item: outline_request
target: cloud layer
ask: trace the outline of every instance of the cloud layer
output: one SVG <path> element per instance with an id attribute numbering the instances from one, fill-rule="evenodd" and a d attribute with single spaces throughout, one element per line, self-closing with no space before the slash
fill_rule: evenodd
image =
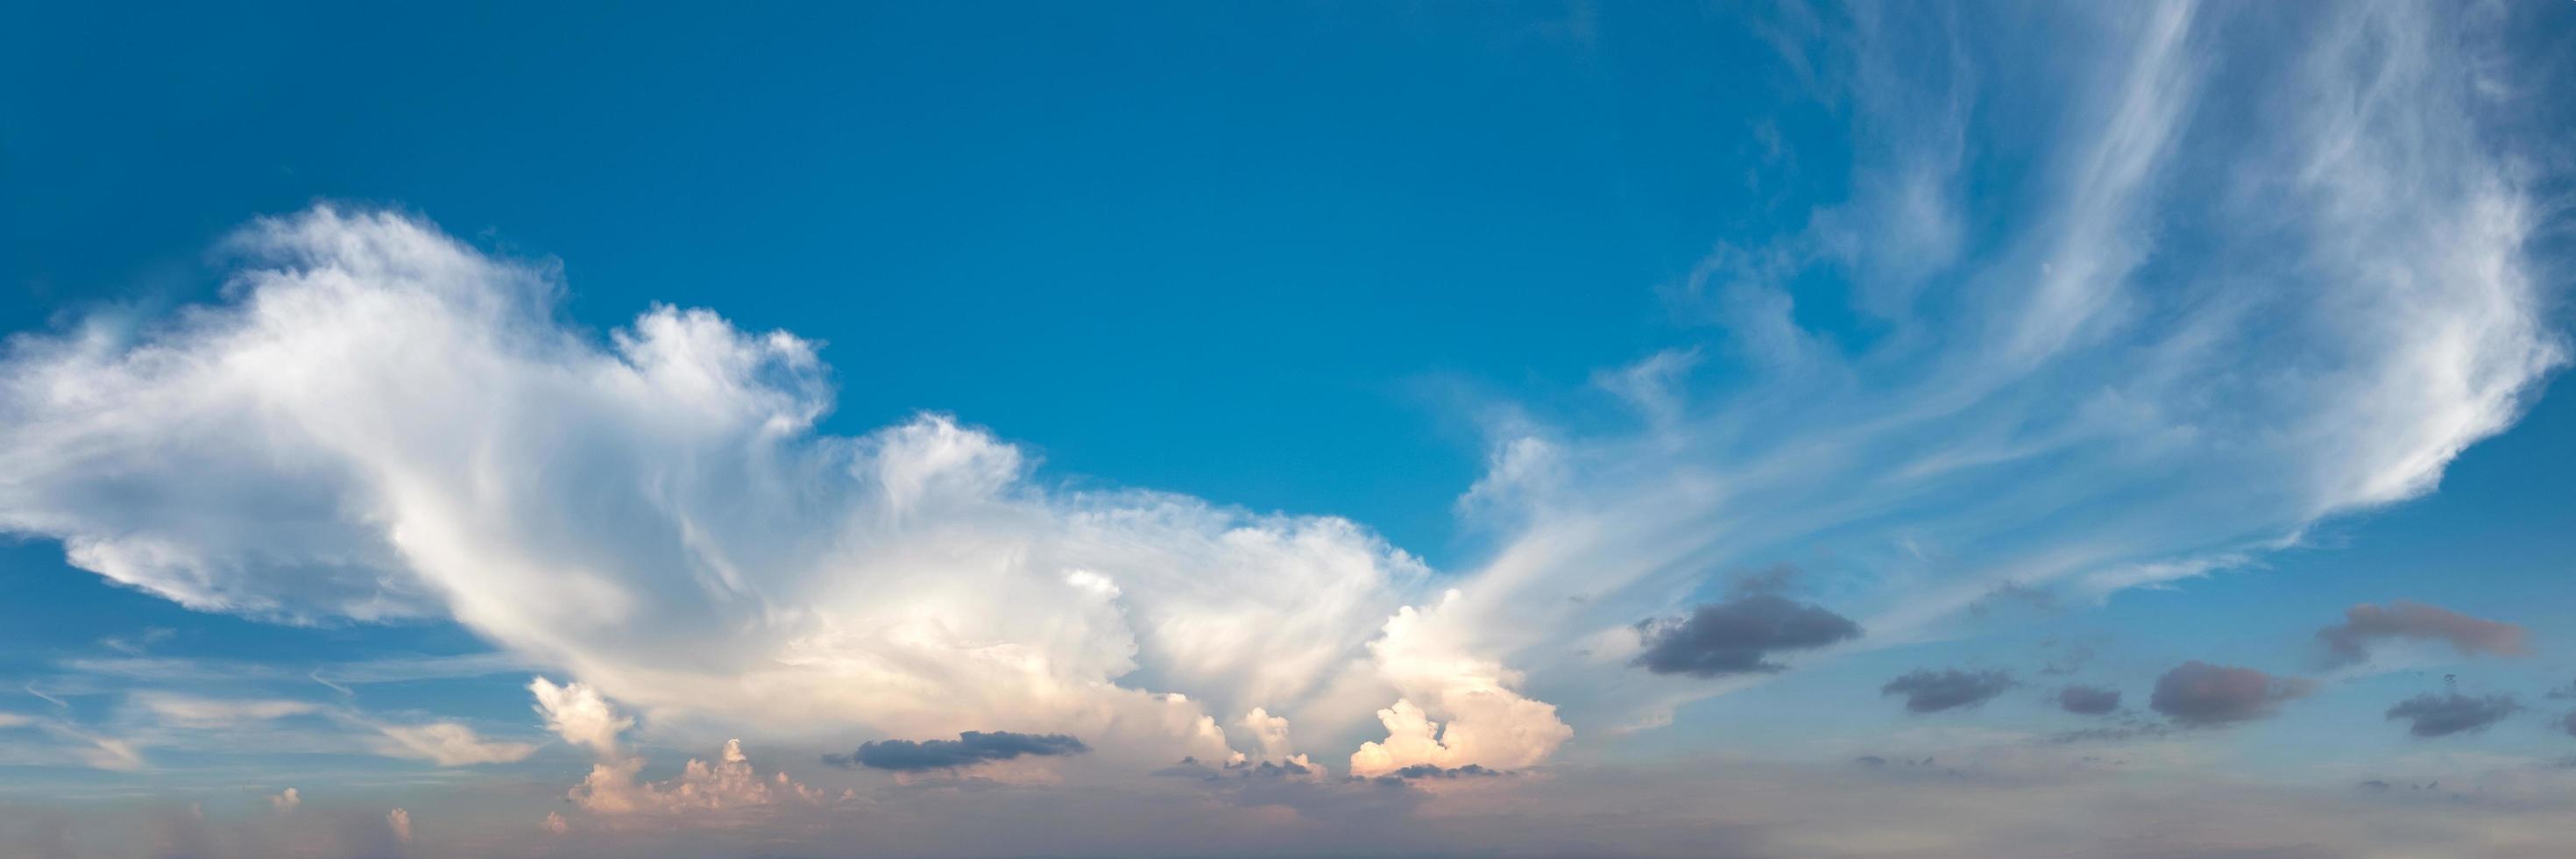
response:
<path id="1" fill-rule="evenodd" d="M 851 755 L 827 755 L 823 761 L 836 766 L 869 768 L 908 772 L 941 769 L 955 769 L 993 761 L 1009 760 L 1025 756 L 1050 757 L 1083 754 L 1090 749 L 1076 737 L 1059 734 L 1038 735 L 1003 732 L 966 731 L 955 740 L 887 740 L 864 743 Z"/>

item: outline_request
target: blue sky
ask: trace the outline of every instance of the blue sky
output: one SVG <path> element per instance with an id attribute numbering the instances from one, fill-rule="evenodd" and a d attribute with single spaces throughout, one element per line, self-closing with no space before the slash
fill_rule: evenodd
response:
<path id="1" fill-rule="evenodd" d="M 2576 784 L 2576 538 L 2566 493 L 2576 412 L 2549 389 L 2566 362 L 2572 12 L 2565 4 L 1721 9 L 1672 4 L 1173 4 L 723 9 L 12 9 L 0 42 L 0 682 L 0 846 L 37 856 L 1523 854 L 1814 856 L 2555 856 Z"/>

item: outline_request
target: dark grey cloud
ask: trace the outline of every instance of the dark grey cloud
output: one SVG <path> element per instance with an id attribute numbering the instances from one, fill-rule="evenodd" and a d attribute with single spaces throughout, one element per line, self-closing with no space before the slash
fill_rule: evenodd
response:
<path id="1" fill-rule="evenodd" d="M 2057 697 L 2058 704 L 2066 712 L 2082 715 L 2105 715 L 2117 710 L 2121 700 L 2121 693 L 2115 689 L 2078 685 L 2071 685 L 2062 689 Z"/>
<path id="2" fill-rule="evenodd" d="M 1765 592 L 1745 594 L 1722 602 L 1701 605 L 1686 617 L 1653 619 L 1636 624 L 1646 647 L 1631 663 L 1658 674 L 1685 674 L 1702 677 L 1783 670 L 1784 666 L 1768 661 L 1770 652 L 1820 647 L 1858 637 L 1863 633 L 1855 622 L 1818 606 Z"/>
<path id="3" fill-rule="evenodd" d="M 1918 669 L 1888 682 L 1882 688 L 1882 695 L 1906 695 L 1906 710 L 1915 713 L 1927 713 L 1980 705 L 2014 685 L 2009 674 L 1999 671 L 1974 671 Z"/>
<path id="4" fill-rule="evenodd" d="M 1401 785 L 1413 780 L 1428 779 L 1451 779 L 1497 777 L 1512 775 L 1511 772 L 1496 770 L 1473 764 L 1452 768 L 1444 768 L 1430 764 L 1415 764 L 1375 777 L 1373 781 L 1382 785 Z"/>
<path id="5" fill-rule="evenodd" d="M 2462 654 L 2520 655 L 2527 652 L 2526 629 L 2516 624 L 2478 618 L 2437 606 L 2405 600 L 2393 600 L 2385 607 L 2359 603 L 2347 610 L 2345 622 L 2318 630 L 2317 639 L 2326 647 L 2330 665 L 2347 665 L 2367 659 L 2371 645 L 2389 638 L 2446 642 Z"/>
<path id="6" fill-rule="evenodd" d="M 2313 689 L 2313 683 L 2299 678 L 2277 677 L 2255 669 L 2215 665 L 2193 659 L 2160 676 L 2149 701 L 2151 708 L 2183 725 L 2212 726 L 2263 718 L 2274 714 L 2282 702 L 2303 696 Z"/>
<path id="7" fill-rule="evenodd" d="M 2521 709 L 2521 705 L 2510 695 L 2467 696 L 2455 693 L 2443 694 L 2426 693 L 2403 701 L 2390 708 L 2384 716 L 2389 720 L 2407 719 L 2412 722 L 2409 731 L 2413 736 L 2429 738 L 2482 729 Z"/>
<path id="8" fill-rule="evenodd" d="M 1314 768 L 1292 761 L 1268 762 L 1242 762 L 1225 764 L 1221 768 L 1211 767 L 1193 757 L 1185 757 L 1176 765 L 1153 771 L 1150 775 L 1162 777 L 1196 778 L 1206 780 L 1215 780 L 1229 777 L 1244 778 L 1280 778 L 1292 776 L 1304 776 L 1314 772 Z"/>
<path id="9" fill-rule="evenodd" d="M 970 731 L 961 733 L 958 740 L 887 740 L 864 743 L 851 755 L 826 755 L 821 759 L 825 764 L 846 768 L 868 768 L 907 772 L 957 768 L 985 762 L 1013 759 L 1025 756 L 1066 756 L 1090 751 L 1082 741 L 1069 735 Z"/>
<path id="10" fill-rule="evenodd" d="M 1490 769 L 1473 763 L 1459 767 L 1445 768 L 1430 764 L 1418 764 L 1405 767 L 1394 771 L 1392 775 L 1405 779 L 1432 778 L 1450 779 L 1461 778 L 1488 777 L 1507 775 L 1504 771 Z"/>

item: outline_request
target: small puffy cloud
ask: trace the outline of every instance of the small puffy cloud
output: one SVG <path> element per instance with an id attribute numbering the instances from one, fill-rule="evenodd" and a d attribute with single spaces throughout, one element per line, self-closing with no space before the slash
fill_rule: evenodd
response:
<path id="1" fill-rule="evenodd" d="M 1733 674 L 1781 671 L 1785 666 L 1768 660 L 1773 651 L 1815 648 L 1859 637 L 1863 633 L 1855 622 L 1814 604 L 1798 602 L 1765 590 L 1698 607 L 1685 617 L 1652 619 L 1636 624 L 1645 649 L 1631 663 L 1658 674 L 1685 674 L 1703 678 Z"/>
<path id="2" fill-rule="evenodd" d="M 388 827 L 396 841 L 406 843 L 412 840 L 413 834 L 411 817 L 405 809 L 397 807 L 391 810 L 387 816 Z"/>
<path id="3" fill-rule="evenodd" d="M 1076 737 L 1060 734 L 1026 734 L 1003 731 L 988 732 L 963 731 L 957 740 L 886 740 L 863 743 L 852 755 L 825 755 L 824 763 L 845 768 L 868 768 L 907 772 L 960 768 L 982 763 L 1028 757 L 1068 756 L 1088 752 L 1090 748 Z"/>
<path id="4" fill-rule="evenodd" d="M 2211 726 L 2263 718 L 2274 714 L 2282 702 L 2304 696 L 2313 690 L 2314 683 L 2303 679 L 2278 677 L 2250 668 L 2214 665 L 2194 659 L 2170 670 L 2159 678 L 2150 699 L 2150 708 L 2185 725 Z"/>
<path id="5" fill-rule="evenodd" d="M 560 812 L 549 811 L 541 824 L 542 828 L 551 835 L 562 835 L 569 831 L 569 823 Z"/>
<path id="6" fill-rule="evenodd" d="M 2056 699 L 2059 705 L 2065 712 L 2082 715 L 2105 715 L 2118 709 L 2121 699 L 2121 693 L 2115 689 L 2078 685 L 2071 685 L 2062 689 Z"/>
<path id="7" fill-rule="evenodd" d="M 2468 696 L 2455 693 L 2445 694 L 2426 693 L 2403 701 L 2390 708 L 2384 716 L 2389 720 L 2405 719 L 2411 722 L 2409 733 L 2420 738 L 2438 737 L 2458 733 L 2482 730 L 2521 708 L 2519 702 L 2509 695 Z"/>
<path id="8" fill-rule="evenodd" d="M 602 755 L 614 754 L 617 736 L 634 725 L 633 718 L 622 715 L 593 688 L 578 682 L 558 686 L 544 677 L 532 678 L 529 688 L 536 700 L 536 710 L 544 719 L 547 728 L 571 743 L 589 748 Z"/>
<path id="9" fill-rule="evenodd" d="M 428 761 L 443 767 L 515 762 L 529 757 L 538 748 L 530 743 L 485 741 L 465 725 L 451 721 L 418 725 L 377 725 L 382 737 L 373 744 L 376 752 L 385 756 Z"/>
<path id="10" fill-rule="evenodd" d="M 2370 604 L 2359 604 L 2347 609 L 2345 622 L 2318 630 L 2317 639 L 2327 648 L 2331 665 L 2347 665 L 2367 660 L 2371 647 L 2382 640 L 2397 639 L 2445 642 L 2461 654 L 2516 656 L 2528 653 L 2527 630 L 2516 624 L 2474 617 L 2434 605 L 2396 599 L 2384 607 Z"/>
<path id="11" fill-rule="evenodd" d="M 301 807 L 301 797 L 299 792 L 296 788 L 288 787 L 278 794 L 267 797 L 274 812 L 280 814 L 289 814 Z"/>
<path id="12" fill-rule="evenodd" d="M 1918 669 L 1888 682 L 1881 688 L 1882 695 L 1905 695 L 1907 711 L 1914 713 L 1931 713 L 1963 707 L 1979 706 L 2015 684 L 2010 675 L 2001 671 L 1974 671 Z"/>

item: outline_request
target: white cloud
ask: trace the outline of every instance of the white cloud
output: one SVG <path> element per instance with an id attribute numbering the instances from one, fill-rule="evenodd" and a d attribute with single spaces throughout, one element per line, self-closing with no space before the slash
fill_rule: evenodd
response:
<path id="1" fill-rule="evenodd" d="M 140 707 L 164 725 L 188 728 L 216 728 L 236 726 L 319 712 L 320 706 L 308 702 L 285 700 L 217 700 L 163 692 L 138 692 L 129 695 L 129 702 Z"/>
<path id="2" fill-rule="evenodd" d="M 2536 218 L 2516 171 L 2476 133 L 2492 94 L 2464 82 L 2455 23 L 2419 6 L 2331 9 L 2318 26 L 2209 63 L 2238 34 L 2189 5 L 2106 8 L 2029 52 L 2035 65 L 1899 87 L 1855 62 L 1863 133 L 1928 128 L 1923 138 L 1865 142 L 1856 195 L 1774 245 L 1721 248 L 1678 296 L 1713 303 L 1735 350 L 1681 346 L 1599 379 L 1643 416 L 1635 433 L 1569 431 L 1505 407 L 1490 471 L 1460 502 L 1499 544 L 1434 607 L 1420 611 L 1431 570 L 1348 520 L 1249 513 L 1178 495 L 1049 487 L 1019 446 L 935 414 L 851 438 L 816 433 L 833 391 L 815 346 L 784 332 L 743 332 L 710 311 L 654 307 L 602 343 L 560 320 L 556 268 L 489 257 L 413 218 L 324 207 L 251 227 L 226 301 L 122 336 L 103 326 L 12 341 L 0 381 L 0 529 L 61 539 L 73 564 L 200 609 L 289 618 L 452 617 L 530 666 L 574 681 L 532 683 L 552 730 L 619 766 L 610 698 L 645 716 L 788 734 L 865 730 L 905 738 L 994 730 L 1073 734 L 1120 760 L 1232 759 L 1214 713 L 1260 712 L 1338 738 L 1376 712 L 1388 735 L 1352 758 L 1372 772 L 1414 762 L 1513 768 L 1546 759 L 1580 724 L 1649 725 L 1677 702 L 1725 688 L 1614 669 L 1588 646 L 1703 593 L 1713 571 L 1831 553 L 1818 585 L 1880 645 L 1922 638 L 2001 584 L 2103 591 L 2198 575 L 2293 541 L 2319 518 L 2421 495 L 2462 449 L 2505 428 L 2565 354 L 2523 250 Z M 2035 151 L 2027 194 L 1973 200 L 1958 190 L 1982 85 L 2052 87 L 2031 102 L 2066 109 L 2012 141 Z M 1859 280 L 1843 299 L 1890 330 L 1857 345 L 1805 326 L 1787 284 L 1819 265 Z M 2224 97 L 2278 122 L 2207 126 Z"/>
<path id="3" fill-rule="evenodd" d="M 198 309 L 131 342 L 80 336 L 15 340 L 0 385 L 0 528 L 62 538 L 74 564 L 201 609 L 287 617 L 449 615 L 517 655 L 637 709 L 790 733 L 871 729 L 898 737 L 994 729 L 1073 733 L 1108 754 L 1154 760 L 1231 754 L 1203 705 L 1231 712 L 1257 703 L 1293 716 L 1364 668 L 1362 646 L 1428 570 L 1356 525 L 1339 519 L 1254 515 L 1179 496 L 1139 492 L 1055 492 L 1033 482 L 1020 449 L 942 416 L 926 416 L 858 438 L 815 436 L 810 426 L 831 405 L 826 373 L 811 345 L 783 332 L 744 333 L 707 311 L 654 308 L 601 346 L 557 321 L 554 270 L 487 257 L 413 219 L 324 208 L 254 225 L 235 244 L 250 260 L 225 305 Z M 1138 670 L 1187 698 L 1117 685 Z"/>
<path id="4" fill-rule="evenodd" d="M 298 789 L 289 786 L 279 793 L 268 797 L 273 811 L 278 814 L 289 814 L 300 808 L 302 799 Z"/>
<path id="5" fill-rule="evenodd" d="M 2025 193 L 1883 199 L 1908 185 L 1854 180 L 1860 198 L 1816 213 L 1827 228 L 1862 213 L 1956 206 L 1937 220 L 2003 228 L 1903 266 L 1851 257 L 1828 228 L 1794 230 L 1771 246 L 1723 246 L 1673 296 L 1689 318 L 1716 320 L 1739 365 L 1702 371 L 1725 384 L 1655 395 L 1660 410 L 1628 432 L 1578 432 L 1502 407 L 1491 473 L 1464 498 L 1477 510 L 1528 511 L 1486 563 L 1461 578 L 1458 628 L 1478 633 L 1478 653 L 1511 661 L 1535 695 L 1564 704 L 1574 724 L 1657 724 L 1679 702 L 1745 685 L 1668 680 L 1603 669 L 1588 643 L 1701 598 L 1726 571 L 1830 557 L 1810 583 L 1868 631 L 1849 651 L 1956 633 L 1962 611 L 1999 587 L 2058 589 L 2089 597 L 2247 564 L 2301 539 L 2318 520 L 2421 496 L 2461 450 L 2508 427 L 2568 352 L 2542 310 L 2555 300 L 2524 249 L 2536 228 L 2519 158 L 2483 125 L 2514 110 L 2465 78 L 2483 63 L 2477 17 L 2424 7 L 2354 7 L 2253 22 L 2185 4 L 2141 4 L 2084 11 L 2034 51 L 1935 78 L 1966 89 L 1856 105 L 1862 131 L 1985 99 L 2044 106 L 2047 123 L 1976 121 L 1990 151 L 2032 151 Z M 1851 309 L 1883 317 L 1884 331 L 1809 330 L 1797 320 Z M 1882 153 L 1866 140 L 1857 174 L 1905 175 L 1907 144 Z M 1818 38 L 1857 55 L 1886 50 L 1871 33 L 1915 32 L 1901 26 Z M 1853 282 L 1847 294 L 1785 286 L 1818 271 Z M 1937 290 L 1880 282 L 1900 267 Z M 1857 90 L 1910 92 L 1911 80 L 1855 84 Z M 1797 305 L 1840 300 L 1848 306 L 1808 315 Z"/>
<path id="6" fill-rule="evenodd" d="M 536 699 L 536 710 L 543 716 L 546 727 L 573 744 L 586 747 L 603 756 L 613 755 L 617 749 L 617 736 L 634 725 L 634 719 L 619 713 L 591 687 L 577 682 L 559 686 L 544 678 L 532 678 L 529 688 Z"/>
<path id="7" fill-rule="evenodd" d="M 406 843 L 410 842 L 413 836 L 412 821 L 408 812 L 401 808 L 395 808 L 389 811 L 387 818 L 388 827 L 396 841 Z"/>
<path id="8" fill-rule="evenodd" d="M 1470 632 L 1456 624 L 1463 594 L 1450 590 L 1439 605 L 1427 611 L 1406 607 L 1387 623 L 1384 636 L 1370 645 L 1382 673 L 1406 696 L 1377 714 L 1388 735 L 1385 740 L 1365 743 L 1349 758 L 1353 775 L 1370 776 L 1421 763 L 1450 768 L 1473 764 L 1495 769 L 1513 769 L 1541 762 L 1574 734 L 1572 728 L 1557 717 L 1555 707 L 1512 690 L 1522 679 L 1498 662 L 1477 656 L 1465 638 Z M 1417 697 L 1448 718 L 1445 724 L 1436 724 Z"/>
<path id="9" fill-rule="evenodd" d="M 663 782 L 644 781 L 638 777 L 645 762 L 641 757 L 625 757 L 596 764 L 584 782 L 567 793 L 567 798 L 584 811 L 610 817 L 649 815 L 661 817 L 714 815 L 786 803 L 811 806 L 827 801 L 823 793 L 790 779 L 783 771 L 763 778 L 744 753 L 739 740 L 728 740 L 716 762 L 691 759 L 677 777 Z M 549 829 L 559 821 L 549 817 Z"/>
<path id="10" fill-rule="evenodd" d="M 382 738 L 372 745 L 378 753 L 386 756 L 422 760 L 444 767 L 516 762 L 533 754 L 537 747 L 529 743 L 485 741 L 466 725 L 452 722 L 435 722 L 418 725 L 375 725 Z"/>

